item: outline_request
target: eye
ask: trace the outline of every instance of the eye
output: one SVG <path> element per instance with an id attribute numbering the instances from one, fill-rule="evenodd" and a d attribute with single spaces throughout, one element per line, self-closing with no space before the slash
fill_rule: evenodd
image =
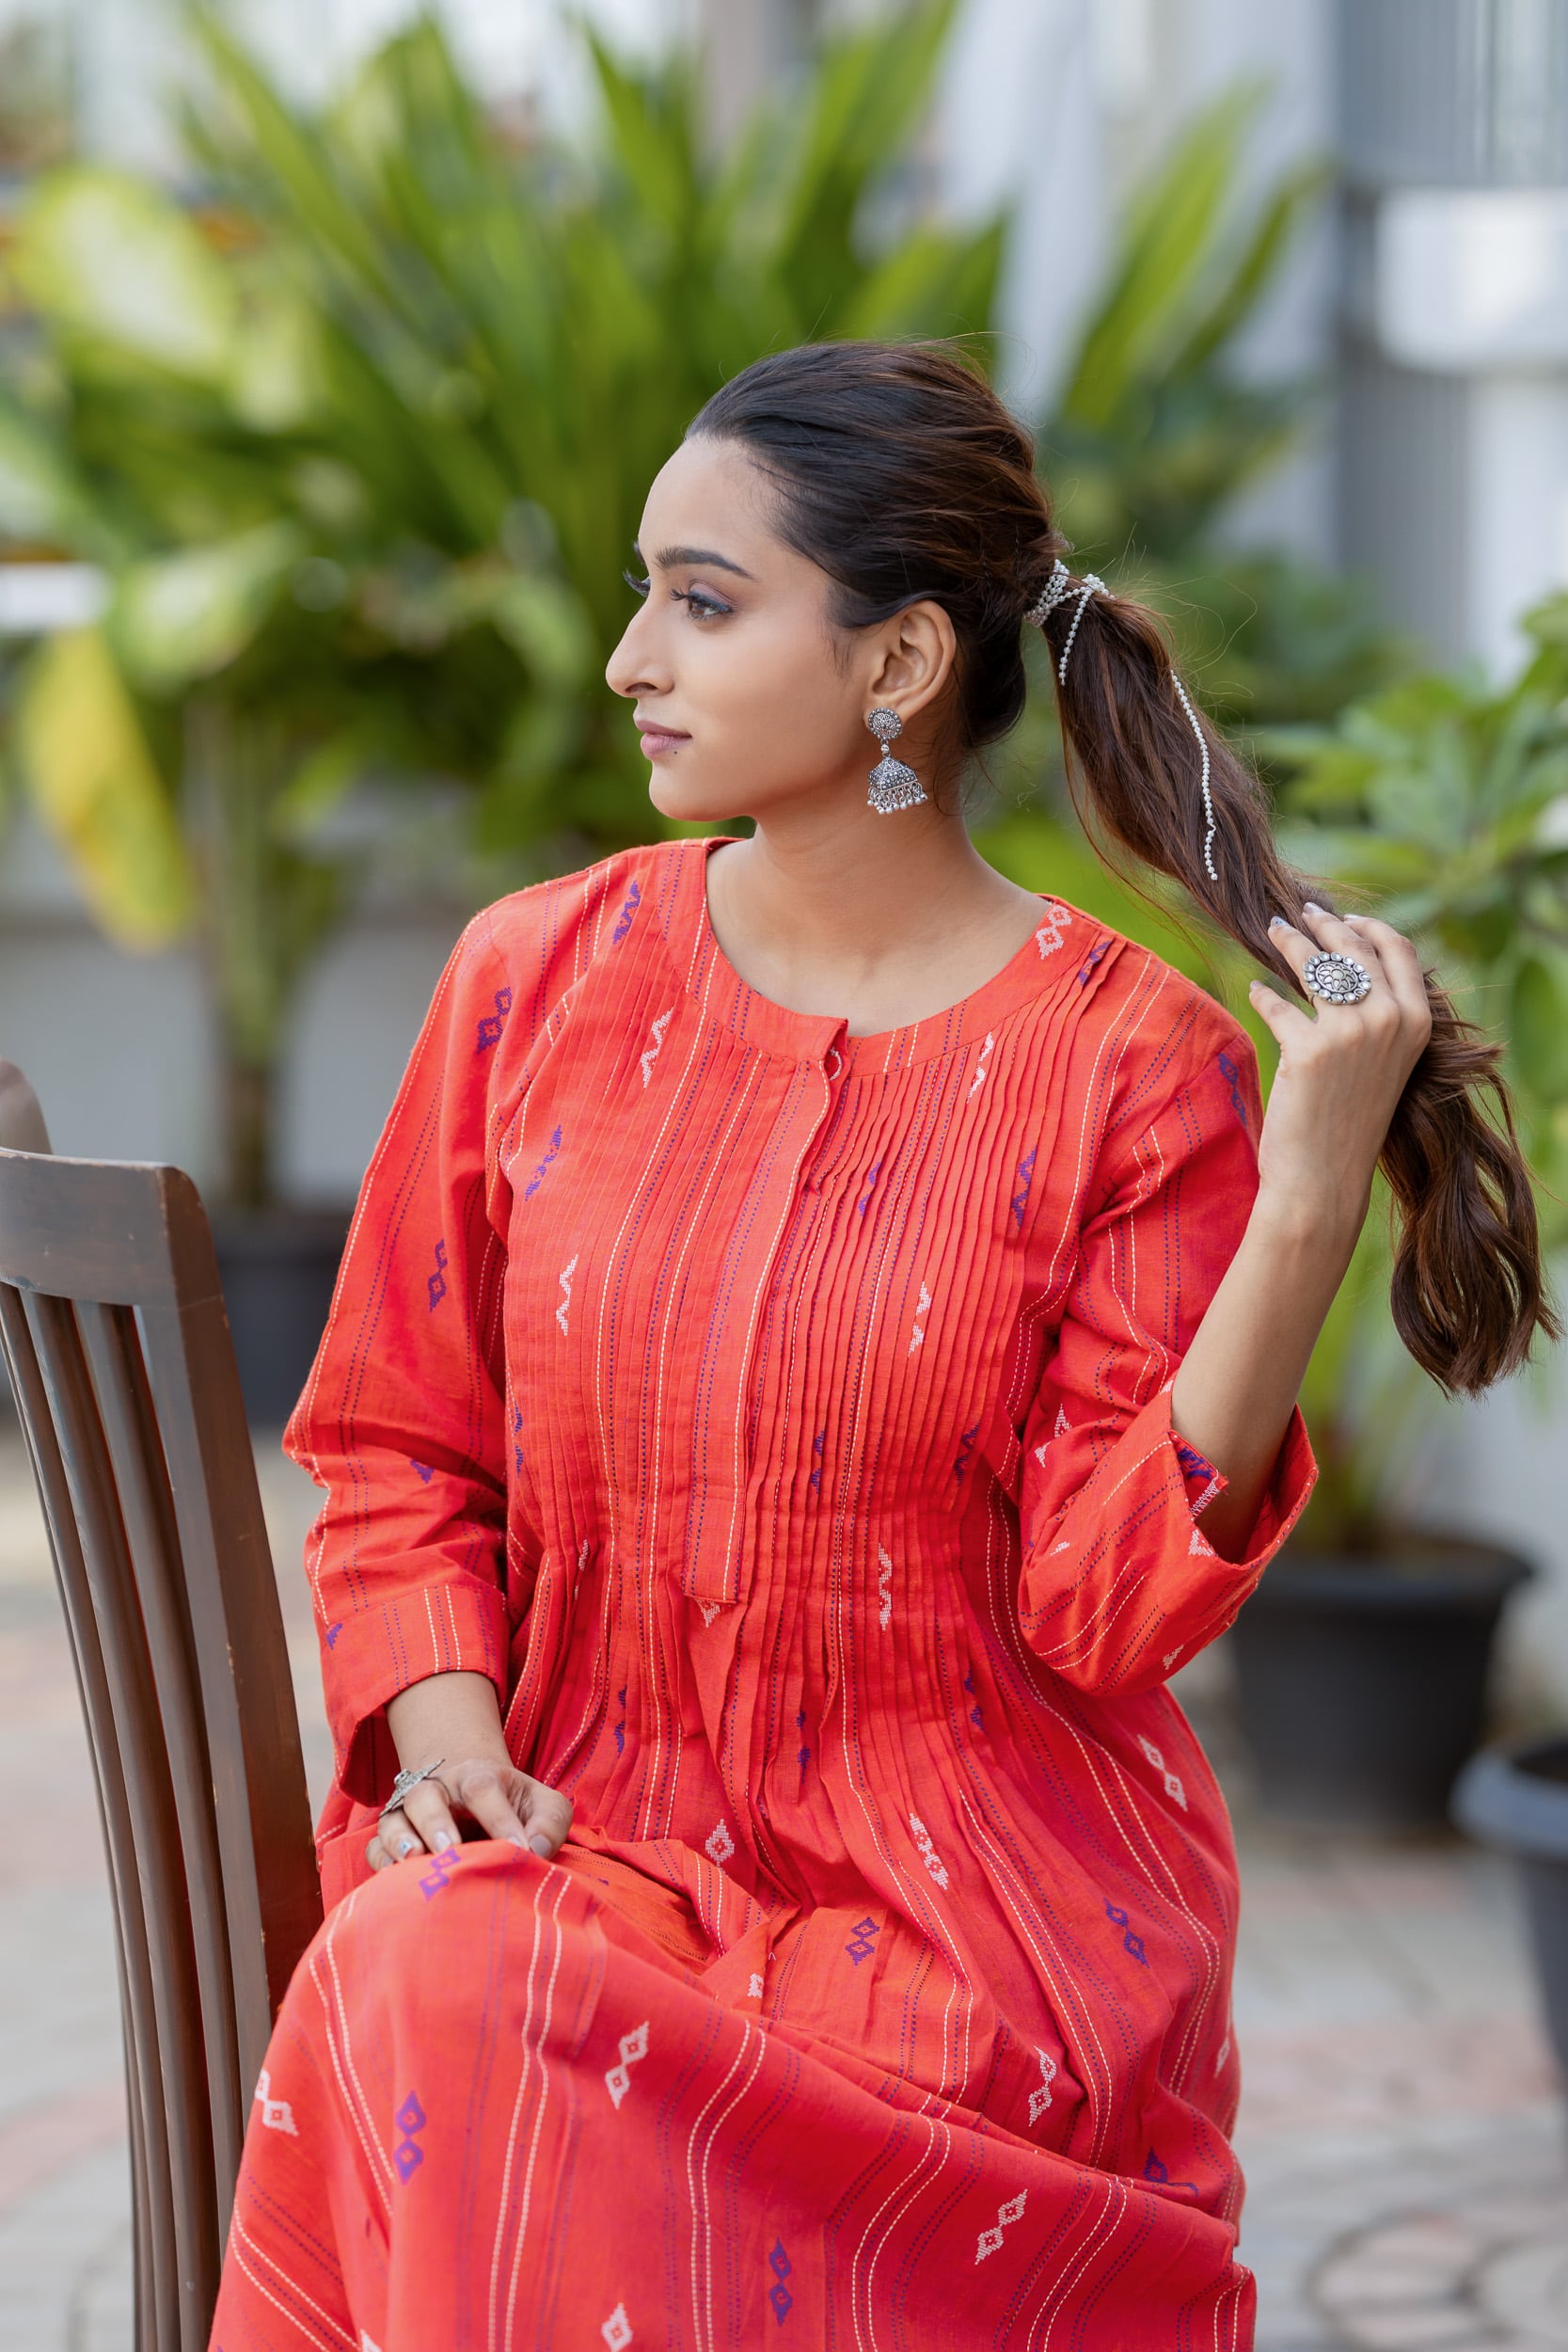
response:
<path id="1" fill-rule="evenodd" d="M 702 590 L 693 589 L 685 591 L 672 591 L 676 599 L 687 602 L 693 619 L 700 622 L 713 617 L 728 614 L 734 608 L 705 595 Z"/>
<path id="2" fill-rule="evenodd" d="M 628 586 L 641 597 L 645 598 L 649 592 L 651 583 L 648 577 L 639 577 L 628 569 L 624 569 L 623 578 Z"/>

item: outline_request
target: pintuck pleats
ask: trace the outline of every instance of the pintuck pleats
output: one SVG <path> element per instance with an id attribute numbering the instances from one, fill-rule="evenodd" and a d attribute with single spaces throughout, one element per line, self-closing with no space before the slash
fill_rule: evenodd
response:
<path id="1" fill-rule="evenodd" d="M 635 2346 L 1226 2347 L 1250 2344 L 1251 2282 L 1234 2259 L 1236 2058 L 1228 2022 L 1236 1878 L 1224 1806 L 1165 1679 L 1228 1623 L 1305 1503 L 1313 1470 L 1297 1421 L 1243 1563 L 1221 1559 L 1200 1531 L 1219 1477 L 1170 1427 L 1169 1385 L 1250 1213 L 1260 1113 L 1250 1045 L 1220 1008 L 1155 959 L 1060 901 L 997 977 L 943 1016 L 876 1038 L 758 998 L 722 959 L 705 915 L 705 842 L 641 850 L 497 904 L 469 926 L 443 978 L 366 1182 L 325 1340 L 286 1442 L 326 1491 L 309 1550 L 339 1775 L 320 1825 L 328 1919 L 288 1995 L 252 2124 L 214 2340 L 228 2351 Z M 518 1764 L 573 1796 L 574 1831 L 558 1862 L 484 1842 L 369 1878 L 362 1852 L 396 1764 L 384 1708 L 414 1680 L 458 1668 L 491 1677 Z"/>

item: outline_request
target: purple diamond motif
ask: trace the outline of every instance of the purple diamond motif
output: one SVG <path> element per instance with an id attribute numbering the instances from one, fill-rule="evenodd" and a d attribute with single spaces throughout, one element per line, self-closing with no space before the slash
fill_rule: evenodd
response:
<path id="1" fill-rule="evenodd" d="M 325 1639 L 329 1649 L 335 1647 L 336 1641 L 342 1630 L 341 1623 L 327 1627 L 325 1630 Z"/>
<path id="2" fill-rule="evenodd" d="M 410 1467 L 420 1478 L 422 1484 L 428 1486 L 434 1478 L 435 1472 L 433 1468 L 410 1457 Z"/>
<path id="3" fill-rule="evenodd" d="M 494 995 L 495 1011 L 479 1022 L 477 1031 L 476 1054 L 482 1054 L 498 1043 L 513 1001 L 512 993 L 509 987 L 504 987 Z"/>
<path id="4" fill-rule="evenodd" d="M 394 2121 L 404 2137 L 393 2148 L 392 2154 L 401 2179 L 405 2184 L 424 2159 L 423 2151 L 416 2145 L 414 2136 L 426 2128 L 427 2118 L 416 2096 L 410 2093 L 397 2111 Z"/>
<path id="5" fill-rule="evenodd" d="M 852 1931 L 852 1940 L 844 1948 L 857 1968 L 863 1960 L 871 1955 L 875 1947 L 873 1940 L 879 1932 L 879 1924 L 866 1915 Z"/>
<path id="6" fill-rule="evenodd" d="M 776 2244 L 768 2258 L 769 2265 L 775 2275 L 775 2284 L 768 2290 L 768 2298 L 774 2311 L 777 2321 L 782 2324 L 794 2301 L 784 2282 L 792 2270 L 792 2265 L 780 2240 Z"/>
<path id="7" fill-rule="evenodd" d="M 461 1846 L 452 1846 L 431 1856 L 429 1871 L 420 1881 L 420 1889 L 427 1901 L 441 1891 L 448 1883 L 451 1873 L 462 1858 L 463 1850 Z"/>
<path id="8" fill-rule="evenodd" d="M 434 1311 L 446 1295 L 448 1287 L 445 1278 L 448 1257 L 444 1237 L 437 1240 L 435 1250 L 436 1272 L 427 1279 L 430 1311 Z"/>
<path id="9" fill-rule="evenodd" d="M 978 1434 L 979 1424 L 977 1423 L 962 1434 L 959 1454 L 954 1464 L 954 1476 L 957 1481 L 961 1482 L 967 1469 L 974 1445 Z"/>

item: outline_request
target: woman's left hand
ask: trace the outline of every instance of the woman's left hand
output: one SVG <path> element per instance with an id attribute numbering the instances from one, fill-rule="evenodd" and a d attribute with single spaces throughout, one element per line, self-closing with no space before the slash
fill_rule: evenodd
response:
<path id="1" fill-rule="evenodd" d="M 1259 1145 L 1259 1204 L 1279 1206 L 1296 1221 L 1307 1215 L 1353 1241 L 1365 1216 L 1376 1163 L 1401 1094 L 1432 1033 L 1432 1017 L 1419 959 L 1411 942 L 1384 921 L 1365 916 L 1338 917 L 1308 904 L 1303 914 L 1310 933 L 1277 918 L 1271 928 L 1275 941 L 1298 977 L 1315 953 L 1336 951 L 1360 961 L 1371 977 L 1371 992 L 1358 1004 L 1342 1005 L 1315 1000 L 1310 1013 L 1259 979 L 1251 985 L 1251 1001 L 1278 1041 L 1280 1056 Z"/>

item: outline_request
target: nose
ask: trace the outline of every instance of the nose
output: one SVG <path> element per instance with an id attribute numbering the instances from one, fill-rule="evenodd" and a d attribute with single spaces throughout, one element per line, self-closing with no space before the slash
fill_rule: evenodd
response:
<path id="1" fill-rule="evenodd" d="M 669 691 L 672 681 L 669 670 L 657 648 L 653 613 L 646 603 L 634 613 L 606 665 L 605 678 L 612 692 L 629 698 Z"/>

